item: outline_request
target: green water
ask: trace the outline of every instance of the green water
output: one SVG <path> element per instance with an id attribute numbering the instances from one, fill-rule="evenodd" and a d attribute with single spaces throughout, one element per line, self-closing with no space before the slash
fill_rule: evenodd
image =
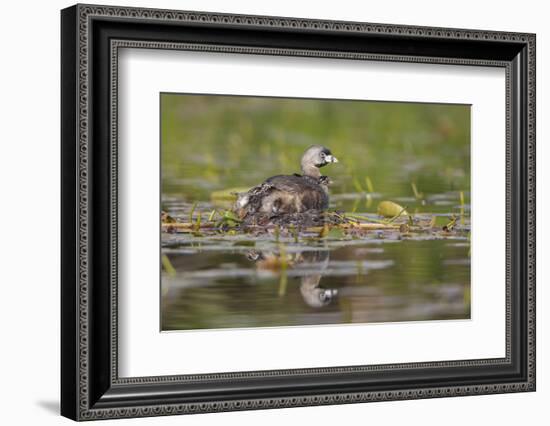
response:
<path id="1" fill-rule="evenodd" d="M 162 330 L 173 330 L 429 320 L 464 319 L 470 316 L 469 204 L 470 178 L 470 110 L 469 106 L 403 103 L 307 100 L 163 94 L 161 98 L 162 186 L 162 209 L 184 222 L 195 204 L 194 215 L 207 215 L 213 208 L 223 209 L 231 205 L 210 199 L 212 192 L 237 187 L 251 187 L 276 174 L 299 172 L 299 160 L 303 151 L 312 144 L 321 144 L 330 148 L 339 161 L 322 169 L 334 182 L 330 188 L 332 210 L 374 215 L 379 200 L 397 201 L 417 218 L 454 214 L 461 217 L 460 225 L 450 234 L 427 232 L 417 236 L 373 231 L 359 236 L 323 239 L 301 236 L 297 239 L 283 235 L 278 242 L 273 234 L 257 236 L 221 233 L 203 235 L 162 233 L 162 250 L 175 270 L 175 274 L 162 273 Z M 284 270 L 270 266 L 270 259 L 281 257 L 281 249 L 289 261 Z"/>

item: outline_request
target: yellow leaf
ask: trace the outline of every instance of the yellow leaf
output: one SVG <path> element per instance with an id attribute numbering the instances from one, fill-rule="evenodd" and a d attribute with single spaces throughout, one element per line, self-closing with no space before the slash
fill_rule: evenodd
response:
<path id="1" fill-rule="evenodd" d="M 403 207 L 398 204 L 391 201 L 383 201 L 379 203 L 377 211 L 378 215 L 389 218 L 393 218 L 399 216 L 408 215 L 408 214 L 404 207 Z"/>

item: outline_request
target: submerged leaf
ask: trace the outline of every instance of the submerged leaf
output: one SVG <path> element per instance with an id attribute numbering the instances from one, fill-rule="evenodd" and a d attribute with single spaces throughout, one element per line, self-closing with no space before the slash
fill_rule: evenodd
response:
<path id="1" fill-rule="evenodd" d="M 176 275 L 176 271 L 166 254 L 162 254 L 161 258 L 162 264 L 163 267 L 166 273 L 170 276 L 174 276 Z"/>

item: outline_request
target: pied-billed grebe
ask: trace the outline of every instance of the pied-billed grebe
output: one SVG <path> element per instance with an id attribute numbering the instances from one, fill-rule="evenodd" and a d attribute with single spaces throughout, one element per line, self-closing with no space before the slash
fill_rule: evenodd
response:
<path id="1" fill-rule="evenodd" d="M 252 188 L 248 192 L 239 194 L 236 207 L 241 218 L 257 213 L 277 214 L 284 213 L 300 213 L 312 210 L 322 211 L 327 209 L 329 204 L 328 186 L 331 182 L 329 178 L 321 175 L 319 168 L 338 161 L 326 147 L 315 145 L 308 148 L 303 155 L 301 161 L 302 176 L 298 174 L 290 175 L 278 175 L 269 178 L 261 184 Z"/>

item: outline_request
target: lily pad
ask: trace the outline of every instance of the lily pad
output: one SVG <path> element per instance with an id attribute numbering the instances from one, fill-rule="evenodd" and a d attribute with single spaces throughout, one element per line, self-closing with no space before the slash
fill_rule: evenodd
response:
<path id="1" fill-rule="evenodd" d="M 398 204 L 394 202 L 390 201 L 381 201 L 378 206 L 377 213 L 381 216 L 389 218 L 392 218 L 400 216 L 407 216 L 408 214 L 405 208 Z"/>

